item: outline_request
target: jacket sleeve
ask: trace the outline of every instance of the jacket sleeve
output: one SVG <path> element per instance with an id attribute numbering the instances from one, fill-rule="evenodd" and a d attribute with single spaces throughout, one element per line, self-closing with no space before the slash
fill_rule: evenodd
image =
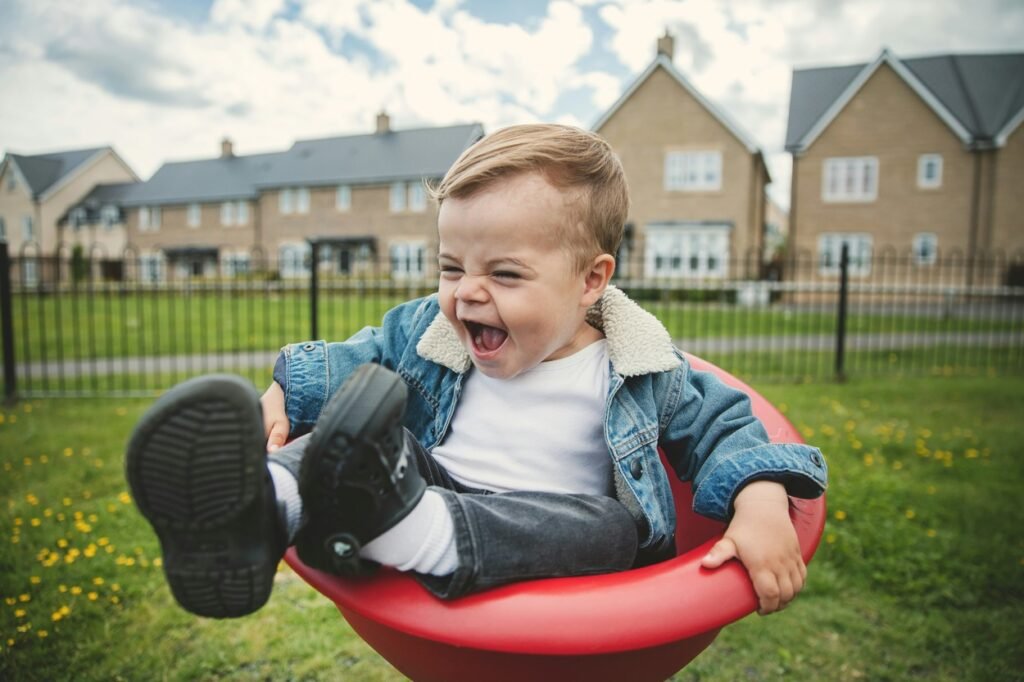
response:
<path id="1" fill-rule="evenodd" d="M 686 363 L 672 373 L 665 403 L 660 444 L 673 468 L 682 480 L 692 481 L 694 496 L 693 506 L 696 513 L 721 521 L 728 521 L 732 516 L 735 497 L 745 485 L 756 480 L 772 480 L 784 485 L 789 495 L 801 498 L 816 498 L 827 488 L 827 466 L 820 450 L 807 444 L 772 444 L 763 425 L 753 414 L 749 397 L 743 392 L 728 386 L 711 373 L 695 371 Z"/>
<path id="2" fill-rule="evenodd" d="M 293 436 L 310 431 L 330 397 L 359 365 L 373 362 L 394 370 L 412 341 L 413 331 L 431 311 L 438 309 L 431 296 L 401 304 L 386 313 L 380 327 L 366 327 L 345 341 L 328 343 L 323 340 L 291 344 L 283 347 L 275 365 L 274 378 L 285 391 L 285 407 Z"/>

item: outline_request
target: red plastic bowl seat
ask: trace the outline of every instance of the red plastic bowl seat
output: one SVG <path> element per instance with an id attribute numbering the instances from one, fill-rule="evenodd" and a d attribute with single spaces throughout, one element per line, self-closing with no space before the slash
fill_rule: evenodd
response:
<path id="1" fill-rule="evenodd" d="M 677 557 L 655 565 L 606 575 L 537 580 L 509 585 L 448 602 L 435 598 L 410 577 L 388 569 L 367 580 L 347 580 L 308 568 L 290 550 L 285 558 L 291 567 L 316 589 L 334 601 L 353 629 L 398 670 L 415 681 L 501 680 L 664 680 L 679 670 L 708 646 L 722 627 L 755 611 L 757 601 L 744 567 L 734 560 L 713 571 L 700 568 L 700 560 L 721 536 L 724 525 L 693 514 L 691 489 L 671 476 L 677 511 Z M 709 363 L 688 355 L 693 368 L 713 372 L 727 383 L 748 393 L 773 442 L 803 442 L 796 430 L 778 410 L 744 383 Z M 816 549 L 825 523 L 825 497 L 814 500 L 794 500 L 793 518 L 804 560 L 809 562 Z"/>

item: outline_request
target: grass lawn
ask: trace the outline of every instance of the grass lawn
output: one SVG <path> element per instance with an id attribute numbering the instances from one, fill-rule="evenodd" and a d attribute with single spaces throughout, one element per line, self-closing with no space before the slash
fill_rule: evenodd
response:
<path id="1" fill-rule="evenodd" d="M 751 616 L 725 629 L 711 648 L 673 679 L 899 680 L 1019 679 L 1024 666 L 1019 627 L 1024 617 L 1024 515 L 1019 499 L 1024 480 L 1024 459 L 1018 456 L 1024 400 L 1024 378 L 952 377 L 762 386 L 763 390 L 828 457 L 830 465 L 829 522 L 803 595 L 783 613 L 765 618 Z M 389 680 L 402 678 L 350 631 L 333 607 L 284 567 L 269 606 L 249 618 L 226 622 L 196 619 L 175 606 L 162 579 L 157 542 L 131 504 L 122 475 L 122 448 L 129 429 L 150 401 L 141 399 L 36 399 L 0 413 L 0 505 L 0 679 L 49 680 L 337 679 Z"/>

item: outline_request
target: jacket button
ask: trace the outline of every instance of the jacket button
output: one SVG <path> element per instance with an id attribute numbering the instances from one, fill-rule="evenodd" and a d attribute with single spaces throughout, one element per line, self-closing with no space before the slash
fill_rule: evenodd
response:
<path id="1" fill-rule="evenodd" d="M 818 466 L 820 467 L 822 464 L 821 458 L 819 454 L 817 453 L 812 453 L 810 457 L 813 463 Z"/>
<path id="2" fill-rule="evenodd" d="M 641 459 L 634 459 L 630 465 L 630 472 L 634 479 L 638 480 L 642 477 L 643 471 L 643 465 Z"/>
<path id="3" fill-rule="evenodd" d="M 307 351 L 313 351 L 315 348 L 315 344 L 311 343 L 308 343 L 303 346 L 303 350 Z"/>

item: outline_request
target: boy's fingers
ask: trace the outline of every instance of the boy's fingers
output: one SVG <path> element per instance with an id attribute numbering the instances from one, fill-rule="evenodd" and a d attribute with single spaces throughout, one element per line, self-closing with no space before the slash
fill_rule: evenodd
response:
<path id="1" fill-rule="evenodd" d="M 277 421 L 272 424 L 268 435 L 267 448 L 269 452 L 277 449 L 283 445 L 286 441 L 289 429 L 289 425 L 285 422 Z"/>
<path id="2" fill-rule="evenodd" d="M 780 608 L 781 596 L 781 589 L 778 581 L 775 575 L 769 571 L 761 571 L 754 580 L 754 588 L 759 600 L 758 614 L 762 615 L 766 615 L 774 612 Z"/>
<path id="3" fill-rule="evenodd" d="M 737 557 L 737 551 L 735 543 L 729 538 L 723 538 L 716 543 L 702 559 L 701 566 L 707 569 L 713 569 L 719 567 L 727 561 Z"/>

